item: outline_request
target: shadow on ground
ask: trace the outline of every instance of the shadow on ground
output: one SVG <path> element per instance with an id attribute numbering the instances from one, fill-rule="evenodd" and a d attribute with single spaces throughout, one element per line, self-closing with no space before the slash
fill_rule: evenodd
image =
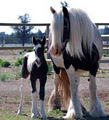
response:
<path id="1" fill-rule="evenodd" d="M 109 120 L 109 115 L 106 116 L 108 117 L 95 118 L 88 115 L 83 115 L 85 116 L 81 119 L 76 119 L 79 120 Z M 48 116 L 47 120 L 66 120 L 62 118 L 49 117 Z M 67 119 L 70 120 L 76 120 L 74 119 Z"/>

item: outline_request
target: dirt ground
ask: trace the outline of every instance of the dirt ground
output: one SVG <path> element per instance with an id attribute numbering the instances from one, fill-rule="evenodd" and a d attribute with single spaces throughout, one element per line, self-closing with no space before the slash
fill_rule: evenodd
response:
<path id="1" fill-rule="evenodd" d="M 19 106 L 20 96 L 20 90 L 21 80 L 19 79 L 17 80 L 13 80 L 5 82 L 0 81 L 0 109 L 11 109 L 15 110 L 15 108 L 17 113 L 18 104 Z M 108 115 L 109 115 L 109 77 L 105 77 L 105 76 L 103 77 L 98 77 L 96 78 L 97 88 L 98 95 L 103 107 L 103 108 Z M 86 107 L 90 108 L 89 107 L 86 103 L 89 102 L 89 86 L 88 77 L 81 77 L 79 88 L 79 92 L 82 100 L 84 104 L 86 104 Z M 50 94 L 53 89 L 53 75 L 48 75 L 48 77 L 45 90 L 46 90 L 45 93 L 45 103 L 46 107 L 48 107 L 47 104 Z M 25 100 L 24 104 L 29 105 L 31 105 L 31 87 L 29 79 L 26 80 L 26 85 Z M 109 64 L 100 64 L 100 67 L 103 68 L 109 69 Z M 38 85 L 40 83 L 37 83 L 37 88 L 39 88 Z M 15 55 L 13 58 L 15 59 L 16 57 Z M 6 59 L 5 57 L 4 55 L 4 59 Z M 11 57 L 9 58 L 10 60 L 11 58 Z M 15 52 L 14 54 L 16 55 Z M 108 120 L 107 118 L 106 120 Z M 9 73 L 9 70 L 8 71 Z"/>
<path id="2" fill-rule="evenodd" d="M 14 80 L 9 82 L 0 82 L 0 109 L 5 109 L 13 111 L 17 113 L 17 109 L 19 104 L 20 98 L 20 86 L 21 82 L 19 78 L 18 80 Z M 98 94 L 100 100 L 103 106 L 103 108 L 108 115 L 109 115 L 109 78 L 97 78 L 97 82 Z M 88 90 L 89 83 L 87 79 L 89 78 L 85 77 L 83 78 L 81 78 L 81 80 L 79 88 L 80 95 L 83 103 L 86 107 L 87 108 L 89 109 L 89 104 L 88 106 L 89 102 L 89 88 Z M 45 103 L 45 107 L 48 108 L 47 103 L 51 92 L 53 88 L 53 83 L 52 76 L 47 77 L 49 78 L 46 84 Z M 31 110 L 31 88 L 29 79 L 27 79 L 26 88 L 25 96 L 24 107 L 29 105 Z M 39 88 L 38 85 L 40 83 L 37 83 L 37 88 Z M 87 103 L 88 101 L 88 105 Z M 108 120 L 107 118 L 106 120 Z"/>

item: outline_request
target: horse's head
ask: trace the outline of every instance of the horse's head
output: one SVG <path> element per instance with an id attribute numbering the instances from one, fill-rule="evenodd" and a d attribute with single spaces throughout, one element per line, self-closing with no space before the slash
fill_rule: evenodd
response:
<path id="1" fill-rule="evenodd" d="M 35 56 L 36 60 L 34 61 L 38 64 L 37 65 L 41 66 L 40 65 L 44 59 L 44 47 L 46 40 L 45 36 L 43 39 L 35 38 L 34 36 L 32 41 L 34 45 Z"/>
<path id="2" fill-rule="evenodd" d="M 53 19 L 51 24 L 50 39 L 51 46 L 50 47 L 50 51 L 54 56 L 58 56 L 57 57 L 61 55 L 61 54 L 65 48 L 70 36 L 70 23 L 69 14 L 67 8 L 63 7 L 62 11 L 58 12 L 57 12 L 51 7 L 50 9 L 53 15 Z"/>

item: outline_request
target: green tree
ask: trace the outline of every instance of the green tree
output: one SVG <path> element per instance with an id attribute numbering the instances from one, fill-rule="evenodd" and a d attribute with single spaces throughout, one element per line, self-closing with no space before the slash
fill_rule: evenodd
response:
<path id="1" fill-rule="evenodd" d="M 10 27 L 15 31 L 17 37 L 20 38 L 21 41 L 23 46 L 24 46 L 25 42 L 27 42 L 29 39 L 31 35 L 31 30 L 35 27 L 31 26 L 14 26 Z M 20 21 L 20 23 L 25 24 L 29 23 L 31 21 L 29 15 L 30 14 L 25 14 L 23 15 L 18 17 L 18 18 Z"/>

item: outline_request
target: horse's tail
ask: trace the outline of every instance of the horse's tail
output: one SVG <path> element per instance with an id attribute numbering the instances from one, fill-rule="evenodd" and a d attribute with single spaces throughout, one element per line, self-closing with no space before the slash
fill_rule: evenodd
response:
<path id="1" fill-rule="evenodd" d="M 61 70 L 59 75 L 60 77 L 60 82 L 59 89 L 61 89 L 61 93 L 60 93 L 63 99 L 63 104 L 64 102 L 65 107 L 68 107 L 70 99 L 70 88 L 69 84 L 70 86 L 68 76 L 65 70 Z"/>
<path id="2" fill-rule="evenodd" d="M 22 73 L 22 78 L 27 78 L 29 76 L 29 72 L 27 68 L 27 62 L 28 58 L 26 57 L 25 56 L 23 60 Z"/>

